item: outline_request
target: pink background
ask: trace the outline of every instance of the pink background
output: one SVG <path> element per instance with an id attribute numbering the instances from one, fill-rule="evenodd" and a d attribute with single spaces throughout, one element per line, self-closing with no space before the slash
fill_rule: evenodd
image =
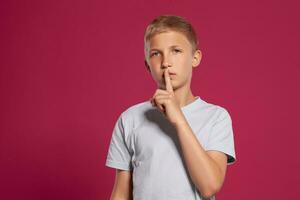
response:
<path id="1" fill-rule="evenodd" d="M 233 121 L 237 161 L 234 165 L 228 167 L 227 175 L 223 188 L 216 196 L 218 200 L 287 199 L 298 199 L 298 194 L 300 161 L 298 156 L 299 138 L 299 130 L 295 128 L 299 123 L 299 51 L 299 1 L 273 1 L 269 0 L 253 1 L 191 1 L 159 0 L 145 1 L 138 0 L 124 1 L 73 1 L 69 0 L 35 1 L 8 0 L 0 2 L 0 66 L 0 107 L 0 199 L 11 200 L 66 200 L 104 200 L 109 198 L 113 184 L 115 171 L 105 166 L 105 161 L 114 123 L 121 112 L 132 105 L 150 98 L 156 89 L 155 84 L 143 63 L 143 35 L 145 27 L 156 16 L 162 14 L 174 14 L 183 16 L 190 20 L 198 32 L 203 58 L 199 67 L 194 70 L 192 88 L 194 95 L 199 95 L 206 101 L 223 106 L 229 110 Z"/>

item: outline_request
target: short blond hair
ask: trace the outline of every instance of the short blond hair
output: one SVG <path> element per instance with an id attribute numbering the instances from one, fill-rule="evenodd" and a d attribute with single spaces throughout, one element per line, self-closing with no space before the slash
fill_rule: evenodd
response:
<path id="1" fill-rule="evenodd" d="M 170 30 L 179 32 L 184 34 L 190 43 L 192 47 L 192 52 L 194 53 L 198 48 L 198 40 L 196 32 L 192 25 L 184 18 L 180 16 L 172 15 L 163 15 L 156 17 L 147 27 L 144 34 L 144 50 L 145 56 L 147 56 L 148 50 L 148 43 L 153 36 L 159 33 L 170 31 Z"/>

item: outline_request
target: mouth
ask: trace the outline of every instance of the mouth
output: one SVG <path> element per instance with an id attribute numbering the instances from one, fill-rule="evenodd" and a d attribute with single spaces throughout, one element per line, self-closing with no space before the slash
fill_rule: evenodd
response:
<path id="1" fill-rule="evenodd" d="M 177 73 L 173 73 L 169 72 L 170 77 L 171 76 L 175 76 L 176 74 Z M 164 78 L 164 74 L 162 74 L 163 79 Z"/>

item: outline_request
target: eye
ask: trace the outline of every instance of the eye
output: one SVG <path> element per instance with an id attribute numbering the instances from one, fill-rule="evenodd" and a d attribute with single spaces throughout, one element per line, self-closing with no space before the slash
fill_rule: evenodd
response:
<path id="1" fill-rule="evenodd" d="M 179 49 L 173 49 L 173 52 L 176 53 L 180 53 L 182 51 Z"/>
<path id="2" fill-rule="evenodd" d="M 155 56 L 156 56 L 160 53 L 156 52 L 154 52 L 150 54 L 150 57 Z"/>

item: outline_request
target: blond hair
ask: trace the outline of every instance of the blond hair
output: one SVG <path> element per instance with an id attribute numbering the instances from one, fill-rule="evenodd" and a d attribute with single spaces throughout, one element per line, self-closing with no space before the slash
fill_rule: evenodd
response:
<path id="1" fill-rule="evenodd" d="M 179 32 L 184 34 L 190 43 L 192 47 L 192 52 L 194 53 L 198 48 L 198 40 L 196 32 L 192 25 L 184 18 L 179 16 L 173 15 L 163 15 L 156 17 L 147 27 L 144 34 L 144 52 L 147 59 L 148 49 L 148 43 L 153 36 L 159 33 L 170 31 L 170 30 Z"/>

